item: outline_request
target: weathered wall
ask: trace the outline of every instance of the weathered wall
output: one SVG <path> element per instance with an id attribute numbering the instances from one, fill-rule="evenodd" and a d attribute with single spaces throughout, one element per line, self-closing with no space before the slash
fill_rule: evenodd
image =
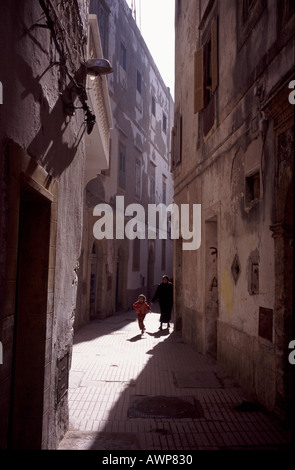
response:
<path id="1" fill-rule="evenodd" d="M 5 344 L 4 365 L 0 366 L 1 388 L 1 447 L 38 447 L 37 440 L 30 439 L 30 426 L 32 414 L 21 422 L 16 422 L 10 413 L 19 403 L 12 403 L 17 378 L 11 374 L 22 352 L 15 353 L 17 314 L 22 311 L 23 305 L 16 304 L 19 275 L 16 262 L 20 258 L 18 241 L 20 209 L 23 196 L 36 199 L 40 197 L 48 202 L 50 209 L 50 227 L 48 243 L 49 256 L 48 264 L 39 265 L 47 277 L 47 290 L 44 301 L 38 307 L 45 321 L 43 341 L 40 345 L 44 377 L 42 397 L 43 405 L 31 412 L 42 414 L 41 431 L 36 428 L 40 435 L 40 447 L 45 448 L 55 448 L 66 429 L 68 420 L 67 397 L 58 387 L 61 371 L 60 360 L 64 359 L 65 373 L 62 379 L 66 385 L 72 345 L 72 327 L 76 300 L 75 267 L 80 254 L 81 235 L 84 158 L 84 114 L 80 109 L 75 116 L 67 116 L 64 111 L 61 95 L 74 77 L 83 80 L 83 76 L 77 74 L 85 57 L 88 5 L 86 0 L 64 5 L 57 2 L 24 2 L 12 1 L 3 10 L 1 16 L 1 79 L 4 91 L 4 103 L 0 107 L 1 132 L 0 137 L 1 177 L 2 200 L 6 203 L 1 207 L 1 327 L 0 332 Z M 45 21 L 42 6 L 52 20 L 57 42 L 55 44 L 53 31 L 35 25 Z M 35 392 L 33 385 L 22 384 L 24 394 L 28 397 L 28 410 Z M 39 281 L 32 274 L 31 288 L 37 300 Z M 35 340 L 27 332 L 29 349 Z M 12 425 L 12 433 L 8 436 L 8 425 Z M 59 56 L 62 48 L 66 57 Z M 18 428 L 18 437 L 14 432 L 14 428 Z M 68 35 L 61 42 L 66 30 Z M 17 335 L 22 338 L 22 329 Z M 36 369 L 30 372 L 36 375 Z"/>
<path id="2" fill-rule="evenodd" d="M 278 378 L 286 373 L 287 365 L 282 366 L 281 355 L 287 355 L 286 343 L 278 348 L 276 321 L 289 322 L 292 293 L 284 287 L 285 311 L 278 311 L 278 291 L 275 287 L 284 270 L 282 264 L 278 270 L 276 244 L 271 226 L 277 221 L 286 218 L 283 214 L 278 218 L 275 207 L 287 205 L 286 191 L 293 177 L 292 159 L 288 157 L 283 171 L 285 186 L 278 185 L 277 165 L 279 160 L 277 120 L 283 121 L 282 128 L 292 134 L 292 110 L 283 91 L 287 87 L 294 60 L 294 43 L 291 38 L 294 25 L 294 10 L 286 11 L 275 2 L 257 2 L 249 12 L 247 18 L 243 17 L 242 2 L 192 2 L 182 0 L 180 12 L 176 6 L 176 69 L 175 110 L 182 118 L 182 133 L 181 158 L 176 154 L 174 177 L 176 203 L 202 203 L 202 247 L 196 252 L 181 252 L 180 243 L 175 244 L 176 323 L 185 337 L 201 352 L 213 354 L 244 387 L 251 394 L 269 409 L 278 407 L 278 396 L 284 387 L 277 387 Z M 205 103 L 195 110 L 196 102 L 195 80 L 206 77 L 206 52 L 203 56 L 203 70 L 195 67 L 195 53 L 201 49 L 205 52 L 210 36 L 212 57 L 217 44 L 217 61 L 212 63 L 218 72 L 218 83 L 210 102 L 211 112 Z M 214 246 L 217 250 L 217 271 L 213 273 L 212 233 L 217 229 Z M 269 103 L 278 100 L 280 104 L 280 110 L 273 111 Z M 214 21 L 217 17 L 217 43 L 214 40 Z M 218 290 L 217 301 L 212 294 L 217 286 Z M 216 224 L 214 231 L 209 231 L 209 224 Z M 212 349 L 214 334 L 216 345 Z M 216 323 L 215 332 L 213 318 L 214 314 Z"/>

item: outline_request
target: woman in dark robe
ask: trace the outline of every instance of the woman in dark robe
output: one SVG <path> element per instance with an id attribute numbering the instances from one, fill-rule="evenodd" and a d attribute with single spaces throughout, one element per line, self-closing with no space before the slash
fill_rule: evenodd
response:
<path id="1" fill-rule="evenodd" d="M 167 323 L 168 329 L 170 326 L 169 321 L 170 323 L 172 309 L 173 305 L 173 284 L 169 280 L 168 276 L 166 275 L 162 277 L 162 282 L 159 284 L 151 301 L 151 304 L 158 300 L 159 302 L 161 314 L 160 317 L 160 329 L 162 329 L 163 323 Z"/>

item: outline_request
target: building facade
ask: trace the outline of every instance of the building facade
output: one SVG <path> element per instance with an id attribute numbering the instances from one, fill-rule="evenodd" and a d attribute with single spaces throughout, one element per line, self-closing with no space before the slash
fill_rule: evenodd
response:
<path id="1" fill-rule="evenodd" d="M 0 268 L 0 338 L 3 349 L 3 359 L 0 365 L 0 447 L 16 449 L 55 449 L 68 426 L 67 392 L 76 305 L 78 262 L 81 254 L 83 211 L 84 173 L 89 167 L 86 162 L 85 135 L 90 136 L 94 116 L 86 90 L 87 31 L 89 6 L 87 1 L 61 2 L 53 0 L 41 0 L 37 2 L 24 2 L 12 1 L 2 10 L 0 31 L 1 41 L 1 79 L 3 98 L 0 108 L 0 185 L 1 189 L 0 222 L 0 245 L 1 249 Z"/>
<path id="2" fill-rule="evenodd" d="M 90 99 L 91 109 L 95 110 L 96 120 L 94 131 L 90 135 L 86 137 L 86 165 L 84 177 L 83 200 L 83 232 L 79 265 L 77 293 L 77 305 L 74 324 L 74 329 L 78 329 L 82 325 L 88 322 L 94 315 L 99 296 L 105 281 L 99 276 L 103 276 L 102 272 L 99 268 L 101 262 L 98 256 L 96 245 L 93 240 L 93 228 L 94 224 L 93 209 L 89 203 L 89 192 L 88 187 L 95 186 L 97 181 L 98 191 L 101 189 L 100 182 L 98 178 L 98 174 L 109 169 L 110 149 L 110 133 L 113 126 L 113 119 L 111 107 L 107 79 L 107 75 L 94 78 L 87 77 L 86 88 Z M 98 23 L 96 15 L 89 15 L 88 22 L 88 40 L 87 55 L 88 59 L 99 58 L 103 58 L 103 54 Z"/>
<path id="3" fill-rule="evenodd" d="M 165 85 L 135 22 L 132 13 L 125 0 L 92 0 L 90 4 L 90 19 L 98 21 L 103 56 L 108 58 L 115 72 L 107 77 L 113 121 L 110 137 L 110 148 L 109 165 L 100 169 L 96 177 L 87 182 L 85 193 L 85 201 L 88 220 L 86 240 L 84 246 L 83 259 L 80 264 L 80 305 L 76 320 L 76 326 L 92 318 L 103 318 L 121 310 L 129 310 L 139 293 L 145 293 L 150 299 L 163 274 L 172 275 L 173 243 L 168 232 L 166 238 L 160 238 L 158 229 L 149 238 L 148 229 L 148 207 L 152 204 L 157 205 L 162 203 L 167 206 L 173 202 L 173 186 L 170 147 L 174 108 L 170 90 Z M 94 232 L 94 226 L 99 222 L 99 210 L 94 208 L 102 204 L 108 205 L 112 214 L 113 236 L 99 238 Z M 144 228 L 139 230 L 135 220 L 139 206 L 142 210 Z M 127 234 L 128 226 L 134 234 L 134 239 Z"/>
<path id="4" fill-rule="evenodd" d="M 201 247 L 196 251 L 182 251 L 181 240 L 176 240 L 174 254 L 175 305 L 176 325 L 186 339 L 202 353 L 211 354 L 240 383 L 253 398 L 270 410 L 287 417 L 292 397 L 291 366 L 288 361 L 288 344 L 292 340 L 293 212 L 294 105 L 289 102 L 289 83 L 294 77 L 294 4 L 289 1 L 203 1 L 176 0 L 175 30 L 176 37 L 175 116 L 173 136 L 174 199 L 177 204 L 201 204 Z"/>

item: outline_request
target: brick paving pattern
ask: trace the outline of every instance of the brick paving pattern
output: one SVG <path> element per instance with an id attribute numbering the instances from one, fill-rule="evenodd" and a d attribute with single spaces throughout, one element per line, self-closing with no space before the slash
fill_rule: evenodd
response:
<path id="1" fill-rule="evenodd" d="M 69 430 L 60 444 L 59 449 L 86 450 L 149 450 L 154 451 L 191 450 L 288 450 L 291 446 L 291 432 L 279 421 L 262 409 L 251 408 L 251 403 L 239 386 L 226 376 L 213 359 L 199 354 L 183 341 L 180 334 L 171 328 L 159 331 L 159 315 L 155 313 L 146 315 L 146 333 L 141 337 L 134 312 L 130 311 L 102 320 L 95 320 L 82 328 L 75 334 L 69 386 L 69 407 L 70 423 Z M 189 403 L 198 406 L 198 417 L 184 417 L 169 407 L 169 399 L 172 407 L 177 398 L 181 398 L 185 406 Z M 145 416 L 131 414 L 133 404 L 147 403 Z M 147 400 L 156 396 L 154 414 L 150 417 Z M 241 405 L 245 407 L 245 412 L 235 409 Z"/>

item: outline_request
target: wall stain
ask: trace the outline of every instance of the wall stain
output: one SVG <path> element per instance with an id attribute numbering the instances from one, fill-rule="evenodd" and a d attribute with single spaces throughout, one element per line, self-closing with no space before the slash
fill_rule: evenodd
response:
<path id="1" fill-rule="evenodd" d="M 221 297 L 225 305 L 228 316 L 232 316 L 233 312 L 234 297 L 233 292 L 233 287 L 230 278 L 226 269 L 223 272 L 221 282 Z"/>

